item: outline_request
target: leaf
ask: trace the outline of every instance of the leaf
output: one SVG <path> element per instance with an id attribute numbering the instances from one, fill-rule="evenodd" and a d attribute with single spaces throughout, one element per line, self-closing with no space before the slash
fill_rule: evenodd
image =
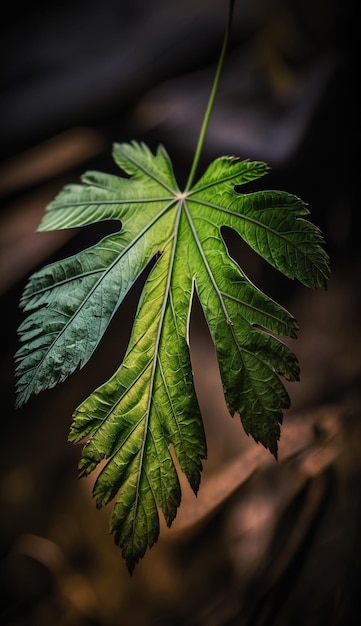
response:
<path id="1" fill-rule="evenodd" d="M 220 231 L 223 226 L 231 227 L 252 249 L 285 275 L 312 287 L 325 287 L 329 273 L 328 257 L 322 247 L 322 233 L 306 219 L 308 208 L 298 197 L 278 190 L 240 194 L 239 187 L 268 173 L 265 163 L 238 160 L 234 156 L 216 159 L 190 191 L 179 191 L 169 158 L 162 146 L 155 155 L 143 143 L 115 144 L 113 158 L 128 178 L 88 171 L 80 184 L 67 186 L 49 206 L 39 227 L 41 231 L 78 227 L 104 220 L 120 220 L 120 231 L 107 236 L 97 244 L 69 258 L 48 265 L 30 278 L 20 303 L 28 315 L 18 330 L 22 345 L 17 352 L 17 399 L 19 406 L 33 394 L 54 386 L 88 361 L 129 290 L 151 261 L 156 259 L 145 283 L 125 357 L 114 376 L 91 394 L 75 411 L 69 438 L 74 443 L 86 439 L 79 465 L 81 475 L 87 475 L 104 460 L 93 490 L 98 508 L 116 498 L 110 525 L 130 571 L 159 536 L 159 509 L 170 526 L 182 498 L 173 454 L 196 494 L 199 486 L 206 444 L 202 420 L 194 387 L 188 342 L 190 313 L 194 291 L 200 300 L 215 347 L 227 405 L 231 414 L 239 413 L 246 432 L 276 455 L 283 409 L 289 407 L 289 397 L 279 376 L 291 381 L 299 379 L 299 366 L 295 355 L 278 337 L 297 337 L 297 323 L 290 313 L 258 289 L 229 255 Z"/>

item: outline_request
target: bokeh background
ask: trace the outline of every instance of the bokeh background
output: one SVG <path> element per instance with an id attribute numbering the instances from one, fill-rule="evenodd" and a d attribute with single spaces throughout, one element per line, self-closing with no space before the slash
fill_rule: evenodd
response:
<path id="1" fill-rule="evenodd" d="M 215 157 L 227 154 L 267 161 L 273 170 L 258 188 L 278 188 L 297 194 L 309 204 L 312 219 L 323 231 L 333 271 L 327 292 L 309 290 L 277 275 L 228 232 L 228 249 L 259 287 L 289 309 L 300 323 L 299 339 L 290 343 L 301 364 L 301 382 L 288 385 L 292 405 L 285 415 L 278 463 L 243 433 L 238 415 L 231 419 L 225 407 L 212 346 L 197 301 L 192 310 L 191 348 L 194 370 L 208 441 L 208 455 L 197 499 L 182 479 L 183 501 L 172 529 L 161 527 L 161 538 L 130 576 L 108 530 L 110 507 L 96 512 L 91 493 L 94 477 L 77 480 L 77 466 L 81 449 L 66 442 L 73 410 L 97 386 L 111 375 L 124 354 L 141 285 L 135 287 L 112 323 L 92 361 L 63 384 L 15 410 L 14 354 L 18 346 L 16 330 L 23 317 L 17 305 L 28 276 L 44 264 L 88 246 L 106 233 L 105 225 L 58 233 L 35 233 L 46 205 L 66 183 L 78 181 L 82 171 L 94 168 L 116 173 L 110 154 L 113 141 L 144 140 L 154 149 L 162 142 L 171 156 L 181 186 L 186 179 L 212 83 L 226 22 L 227 4 L 224 0 L 57 1 L 3 6 L 1 25 L 0 179 L 1 415 L 0 529 L 1 623 L 11 626 L 263 626 L 351 626 L 359 623 L 360 572 L 361 366 L 359 214 L 359 104 L 358 95 L 359 2 L 352 0 L 236 0 L 231 42 L 199 171 Z"/>

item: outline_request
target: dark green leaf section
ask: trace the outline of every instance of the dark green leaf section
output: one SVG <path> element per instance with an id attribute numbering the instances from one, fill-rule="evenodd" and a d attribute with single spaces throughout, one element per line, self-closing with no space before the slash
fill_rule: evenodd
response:
<path id="1" fill-rule="evenodd" d="M 79 366 L 83 366 L 94 352 L 110 321 L 129 290 L 153 256 L 163 247 L 172 226 L 164 217 L 169 206 L 174 204 L 175 182 L 170 169 L 164 166 L 164 161 L 168 162 L 161 148 L 153 158 L 145 146 L 124 146 L 124 152 L 139 160 L 139 167 L 145 168 L 149 161 L 166 170 L 169 177 L 165 180 L 149 177 L 149 193 L 153 195 L 147 200 L 133 181 L 100 173 L 89 173 L 82 177 L 86 186 L 76 185 L 67 186 L 48 207 L 39 229 L 41 231 L 70 228 L 108 219 L 118 219 L 122 224 L 121 232 L 107 237 L 95 246 L 72 257 L 45 267 L 31 277 L 23 293 L 21 305 L 29 314 L 19 329 L 19 337 L 23 345 L 17 353 L 17 402 L 19 406 L 27 401 L 31 394 L 36 394 L 61 382 Z M 139 169 L 136 179 L 141 187 L 145 185 L 146 175 Z M 128 167 L 130 174 L 133 170 L 131 160 Z M 119 149 L 116 145 L 115 155 Z"/>
<path id="2" fill-rule="evenodd" d="M 203 426 L 194 387 L 188 341 L 190 312 L 194 289 L 199 297 L 217 353 L 226 402 L 231 414 L 239 413 L 246 432 L 276 455 L 283 409 L 289 407 L 289 398 L 280 377 L 293 381 L 299 378 L 299 367 L 294 353 L 277 337 L 297 337 L 297 323 L 287 311 L 255 287 L 227 251 L 221 232 L 223 225 L 232 228 L 263 258 L 287 276 L 312 287 L 325 287 L 330 272 L 321 232 L 307 220 L 308 210 L 300 199 L 284 192 L 270 191 L 240 194 L 239 187 L 266 174 L 266 164 L 223 157 L 213 162 L 198 183 L 188 193 L 179 192 L 169 158 L 161 146 L 154 156 L 144 144 L 133 143 L 114 146 L 114 159 L 129 177 L 125 178 L 92 172 L 83 176 L 83 184 L 66 187 L 48 207 L 39 229 L 73 228 L 101 220 L 118 219 L 122 229 L 79 254 L 48 266 L 31 277 L 20 302 L 28 315 L 18 330 L 22 345 L 17 353 L 18 403 L 26 401 L 30 395 L 57 384 L 88 361 L 125 296 L 151 259 L 157 258 L 144 287 L 125 358 L 112 378 L 96 390 L 76 409 L 69 439 L 77 443 L 86 438 L 80 462 L 80 474 L 87 475 L 103 462 L 93 489 L 97 507 L 115 500 L 110 526 L 130 571 L 159 536 L 159 510 L 170 526 L 182 500 L 175 459 L 197 493 L 206 447 Z"/>

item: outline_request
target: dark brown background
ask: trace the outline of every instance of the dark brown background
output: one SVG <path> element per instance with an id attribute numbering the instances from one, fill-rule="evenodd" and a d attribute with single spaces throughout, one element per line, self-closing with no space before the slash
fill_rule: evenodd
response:
<path id="1" fill-rule="evenodd" d="M 78 447 L 66 442 L 73 409 L 99 384 L 111 375 L 124 353 L 140 288 L 136 287 L 111 325 L 92 362 L 56 389 L 43 393 L 16 412 L 14 408 L 14 354 L 17 348 L 16 329 L 22 318 L 17 305 L 27 277 L 46 262 L 71 253 L 99 238 L 105 231 L 99 227 L 64 233 L 34 233 L 47 203 L 65 183 L 75 181 L 88 168 L 116 171 L 109 155 L 113 141 L 144 140 L 153 148 L 161 141 L 172 157 L 180 185 L 186 180 L 222 41 L 226 12 L 224 0 L 103 2 L 34 2 L 20 9 L 15 5 L 2 9 L 1 36 L 0 187 L 1 403 L 0 484 L 1 622 L 10 626 L 140 626 L 156 625 L 209 626 L 347 626 L 359 623 L 360 563 L 360 387 L 361 373 L 358 126 L 357 73 L 354 62 L 359 47 L 357 2 L 283 0 L 237 1 L 232 40 L 200 167 L 224 153 L 268 161 L 273 170 L 259 187 L 280 188 L 300 195 L 310 206 L 312 220 L 323 229 L 332 264 L 332 275 L 327 292 L 312 291 L 284 279 L 256 259 L 229 232 L 226 239 L 231 251 L 258 286 L 289 309 L 300 323 L 299 339 L 291 344 L 301 363 L 301 382 L 288 386 L 293 406 L 285 415 L 278 463 L 243 433 L 238 417 L 230 418 L 225 408 L 212 347 L 197 302 L 193 308 L 191 341 L 195 378 L 207 433 L 209 454 L 197 500 L 184 483 L 183 503 L 171 531 L 162 526 L 160 539 L 130 577 L 108 531 L 109 508 L 97 512 L 90 494 L 94 478 L 77 480 Z"/>

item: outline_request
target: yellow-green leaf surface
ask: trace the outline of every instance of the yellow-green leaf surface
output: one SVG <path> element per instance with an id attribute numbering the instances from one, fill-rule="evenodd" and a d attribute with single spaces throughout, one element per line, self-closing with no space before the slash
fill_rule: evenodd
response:
<path id="1" fill-rule="evenodd" d="M 92 393 L 75 411 L 69 440 L 77 442 L 87 437 L 80 461 L 80 474 L 86 475 L 104 461 L 93 490 L 98 507 L 115 500 L 110 526 L 130 571 L 159 536 L 159 510 L 170 526 L 181 500 L 180 486 L 170 446 L 195 493 L 198 489 L 206 445 L 203 426 L 193 382 L 188 340 L 190 311 L 195 290 L 201 303 L 215 347 L 227 405 L 231 414 L 239 413 L 246 432 L 276 455 L 283 409 L 289 407 L 289 398 L 281 379 L 298 380 L 299 368 L 295 355 L 278 337 L 296 337 L 297 325 L 291 314 L 255 287 L 228 253 L 220 231 L 223 226 L 231 227 L 253 250 L 290 279 L 297 279 L 309 287 L 325 287 L 330 267 L 320 231 L 306 219 L 308 211 L 304 203 L 294 195 L 277 191 L 239 193 L 239 187 L 268 173 L 266 164 L 227 157 L 216 159 L 188 192 L 179 191 L 167 153 L 161 146 L 155 155 L 142 143 L 114 145 L 114 160 L 129 177 L 90 172 L 84 175 L 81 184 L 67 186 L 48 207 L 39 230 L 69 229 L 104 220 L 119 220 L 121 228 L 89 249 L 45 267 L 30 278 L 21 301 L 27 316 L 18 331 L 22 344 L 17 354 L 17 397 L 19 406 L 33 394 L 57 384 L 89 360 L 126 294 L 149 263 L 154 261 L 141 296 L 126 355 L 113 377 Z"/>

